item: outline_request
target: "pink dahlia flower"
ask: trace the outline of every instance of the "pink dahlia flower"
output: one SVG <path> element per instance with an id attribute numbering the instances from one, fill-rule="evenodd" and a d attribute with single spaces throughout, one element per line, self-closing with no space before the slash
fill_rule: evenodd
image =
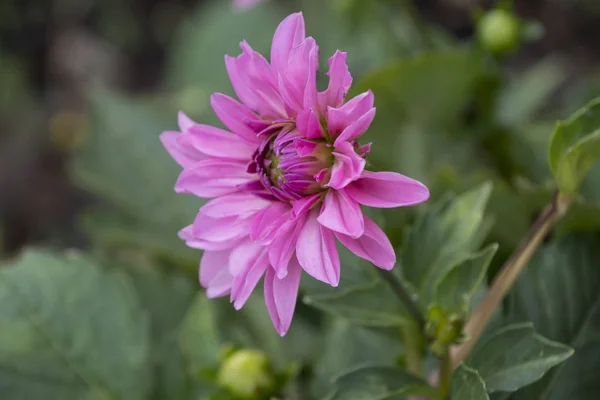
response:
<path id="1" fill-rule="evenodd" d="M 266 0 L 233 0 L 233 3 L 234 7 L 240 10 L 246 10 L 265 1 Z"/>
<path id="2" fill-rule="evenodd" d="M 183 168 L 175 187 L 175 191 L 212 199 L 200 209 L 194 223 L 181 231 L 180 236 L 191 247 L 205 250 L 200 265 L 200 282 L 209 298 L 229 295 L 237 310 L 242 307 L 263 275 L 265 301 L 276 330 L 283 336 L 287 331 L 293 316 L 302 270 L 314 278 L 336 287 L 340 279 L 340 262 L 335 238 L 356 255 L 386 270 L 393 269 L 396 259 L 392 245 L 382 230 L 362 212 L 361 205 L 384 208 L 412 205 L 425 201 L 429 196 L 429 190 L 419 182 L 397 173 L 365 171 L 365 159 L 371 144 L 360 145 L 358 140 L 370 125 L 375 115 L 373 93 L 369 91 L 344 102 L 352 80 L 346 64 L 346 53 L 338 51 L 329 61 L 329 85 L 325 91 L 318 93 L 316 83 L 318 48 L 313 38 L 306 37 L 303 16 L 299 12 L 286 18 L 275 31 L 269 62 L 245 42 L 241 43 L 242 54 L 237 57 L 225 56 L 225 64 L 235 91 L 241 102 L 220 93 L 212 94 L 211 104 L 216 114 L 229 131 L 196 123 L 180 112 L 179 119 L 180 132 L 164 132 L 160 137 L 168 151 Z"/>

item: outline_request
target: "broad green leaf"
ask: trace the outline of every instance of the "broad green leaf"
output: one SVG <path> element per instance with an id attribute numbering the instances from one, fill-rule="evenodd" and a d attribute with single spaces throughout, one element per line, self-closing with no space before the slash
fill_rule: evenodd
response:
<path id="1" fill-rule="evenodd" d="M 507 87 L 500 94 L 497 104 L 496 116 L 501 123 L 509 126 L 513 126 L 517 127 L 522 124 L 532 121 L 536 114 L 545 104 L 549 99 L 550 96 L 566 78 L 566 72 L 564 67 L 560 61 L 554 58 L 546 58 L 535 64 L 511 81 Z"/>
<path id="2" fill-rule="evenodd" d="M 456 120 L 467 105 L 483 69 L 483 61 L 479 54 L 464 49 L 448 49 L 422 53 L 413 57 L 396 60 L 370 74 L 359 81 L 352 91 L 358 93 L 371 89 L 378 100 L 378 113 L 401 120 L 413 123 L 420 122 L 430 126 L 443 126 Z"/>
<path id="3" fill-rule="evenodd" d="M 326 400 L 399 400 L 405 396 L 416 395 L 430 396 L 435 399 L 436 393 L 422 378 L 415 376 L 404 370 L 394 367 L 366 366 L 368 367 L 360 367 L 345 373 L 335 379 L 334 384 L 335 388 Z"/>
<path id="4" fill-rule="evenodd" d="M 553 340 L 568 344 L 575 349 L 574 355 L 563 364 L 552 371 L 541 380 L 515 393 L 512 398 L 519 400 L 537 399 L 544 400 L 561 400 L 565 399 L 596 400 L 600 391 L 600 383 L 597 372 L 598 360 L 600 360 L 600 341 L 598 335 L 600 328 L 600 269 L 597 264 L 600 257 L 600 244 L 594 234 L 593 236 L 577 235 L 567 237 L 542 249 L 534 258 L 520 277 L 509 299 L 512 318 L 519 320 L 531 320 L 535 326 L 536 331 Z"/>
<path id="5" fill-rule="evenodd" d="M 480 288 L 486 277 L 486 272 L 491 261 L 498 248 L 498 244 L 493 244 L 473 255 L 453 268 L 442 280 L 437 288 L 437 303 L 444 309 L 450 312 L 458 312 L 469 308 L 471 303 L 471 299 Z"/>
<path id="6" fill-rule="evenodd" d="M 176 195 L 173 190 L 180 168 L 171 158 L 160 142 L 159 135 L 164 129 L 176 127 L 176 116 L 161 118 L 161 113 L 146 104 L 103 90 L 92 91 L 90 99 L 92 131 L 83 149 L 76 157 L 71 169 L 72 175 L 78 184 L 116 207 L 116 213 L 102 214 L 101 224 L 87 224 L 93 229 L 98 225 L 104 236 L 112 232 L 120 233 L 118 238 L 170 256 L 185 260 L 197 260 L 197 253 L 187 248 L 177 236 L 178 231 L 193 221 L 194 214 L 201 205 L 201 200 L 188 195 Z"/>
<path id="7" fill-rule="evenodd" d="M 198 295 L 190 307 L 182 324 L 179 336 L 179 343 L 183 353 L 189 362 L 191 374 L 197 376 L 205 369 L 216 366 L 219 358 L 219 353 L 221 344 L 215 318 L 213 305 L 211 301 L 203 295 Z"/>
<path id="8" fill-rule="evenodd" d="M 403 277 L 414 287 L 419 295 L 419 301 L 425 307 L 435 300 L 436 289 L 445 276 L 455 267 L 466 260 L 479 247 L 485 236 L 482 229 L 486 227 L 484 223 L 484 210 L 492 189 L 491 184 L 486 183 L 455 198 L 448 204 L 442 204 L 431 208 L 416 224 L 408 235 L 401 261 Z"/>
<path id="9" fill-rule="evenodd" d="M 589 103 L 566 120 L 558 123 L 552 138 L 549 151 L 549 160 L 550 166 L 560 191 L 568 194 L 576 192 L 581 183 L 600 155 L 600 97 Z"/>
<path id="10" fill-rule="evenodd" d="M 0 269 L 0 385 L 3 399 L 62 399 L 116 399 L 131 400 L 147 398 L 150 387 L 150 329 L 147 317 L 138 304 L 133 287 L 123 275 L 105 272 L 81 255 L 75 254 L 60 257 L 47 252 L 30 250 L 11 266 Z"/>
<path id="11" fill-rule="evenodd" d="M 573 349 L 565 345 L 547 339 L 535 332 L 532 323 L 522 323 L 508 326 L 498 330 L 483 343 L 478 345 L 467 361 L 468 365 L 476 369 L 483 379 L 489 392 L 500 391 L 512 392 L 539 379 L 553 367 L 563 362 L 573 354 Z"/>
<path id="12" fill-rule="evenodd" d="M 194 293 L 198 290 L 196 282 L 192 281 L 188 277 L 172 271 L 168 273 L 161 266 L 143 259 L 132 258 L 117 267 L 126 271 L 133 283 L 138 293 L 142 307 L 150 317 L 151 322 L 152 346 L 151 361 L 154 367 L 153 389 L 152 398 L 156 400 L 168 398 L 185 399 L 189 398 L 192 385 L 187 374 L 185 361 L 177 341 L 178 329 L 193 297 Z"/>
<path id="13" fill-rule="evenodd" d="M 391 330 L 392 335 L 386 335 L 384 331 L 368 329 L 354 325 L 341 318 L 332 318 L 331 322 L 325 326 L 325 339 L 319 356 L 314 363 L 316 379 L 314 392 L 321 394 L 328 392 L 331 385 L 331 379 L 339 375 L 340 371 L 344 371 L 361 364 L 373 364 L 384 365 L 392 367 L 397 363 L 399 356 L 402 352 L 400 343 L 394 335 L 398 335 L 397 330 Z"/>
<path id="14" fill-rule="evenodd" d="M 452 373 L 450 400 L 489 400 L 489 397 L 487 393 L 485 384 L 481 377 L 477 371 L 462 364 Z"/>

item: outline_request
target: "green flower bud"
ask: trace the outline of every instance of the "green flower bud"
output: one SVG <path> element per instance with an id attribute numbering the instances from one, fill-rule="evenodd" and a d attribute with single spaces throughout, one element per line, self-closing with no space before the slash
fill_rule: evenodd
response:
<path id="1" fill-rule="evenodd" d="M 273 372 L 268 359 L 265 354 L 256 350 L 246 349 L 237 351 L 224 360 L 218 374 L 217 380 L 218 384 L 239 399 L 250 400 L 260 399 L 271 393 L 275 386 L 275 380 Z"/>
<path id="2" fill-rule="evenodd" d="M 508 11 L 501 9 L 494 9 L 484 14 L 478 22 L 477 27 L 477 36 L 480 43 L 483 48 L 495 54 L 504 54 L 513 51 L 519 44 L 521 37 L 521 25 L 519 20 L 512 14 Z"/>

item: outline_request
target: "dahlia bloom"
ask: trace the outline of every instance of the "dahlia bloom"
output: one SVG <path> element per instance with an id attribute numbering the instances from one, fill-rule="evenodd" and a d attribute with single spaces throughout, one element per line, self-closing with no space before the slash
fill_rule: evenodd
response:
<path id="1" fill-rule="evenodd" d="M 233 4 L 236 9 L 242 10 L 246 10 L 265 1 L 266 0 L 233 0 Z"/>
<path id="2" fill-rule="evenodd" d="M 218 92 L 211 96 L 212 108 L 229 131 L 196 123 L 180 112 L 179 117 L 180 132 L 163 132 L 161 139 L 167 150 L 183 168 L 175 187 L 175 191 L 212 199 L 201 208 L 194 222 L 179 233 L 190 247 L 205 250 L 200 263 L 200 282 L 209 298 L 229 295 L 236 309 L 240 310 L 263 275 L 265 302 L 275 327 L 280 335 L 286 334 L 292 320 L 302 271 L 316 279 L 335 287 L 340 281 L 340 262 L 335 239 L 355 254 L 386 270 L 393 269 L 396 259 L 392 245 L 382 230 L 362 212 L 360 205 L 383 208 L 413 205 L 425 201 L 429 196 L 429 190 L 421 183 L 397 173 L 365 171 L 365 159 L 371 144 L 360 144 L 358 140 L 372 122 L 375 115 L 373 92 L 368 91 L 344 102 L 352 80 L 346 64 L 346 53 L 338 51 L 329 60 L 329 83 L 326 90 L 318 92 L 316 84 L 318 48 L 313 38 L 306 37 L 303 16 L 299 13 L 288 16 L 277 28 L 273 39 L 270 62 L 245 42 L 241 43 L 242 54 L 237 57 L 225 56 L 225 64 L 234 89 L 241 102 Z"/>

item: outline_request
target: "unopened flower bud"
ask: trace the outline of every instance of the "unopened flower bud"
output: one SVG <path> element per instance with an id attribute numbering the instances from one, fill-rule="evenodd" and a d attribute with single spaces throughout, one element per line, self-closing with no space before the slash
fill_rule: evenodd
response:
<path id="1" fill-rule="evenodd" d="M 275 381 L 272 369 L 268 360 L 265 354 L 256 350 L 246 349 L 237 351 L 225 359 L 218 373 L 217 381 L 219 385 L 238 398 L 251 400 L 263 398 L 272 392 L 275 386 Z"/>
<path id="2" fill-rule="evenodd" d="M 521 25 L 519 20 L 512 14 L 508 11 L 501 9 L 494 9 L 484 14 L 479 21 L 477 25 L 477 33 L 478 39 L 483 48 L 495 54 L 505 54 L 514 51 L 519 44 L 521 37 Z"/>

